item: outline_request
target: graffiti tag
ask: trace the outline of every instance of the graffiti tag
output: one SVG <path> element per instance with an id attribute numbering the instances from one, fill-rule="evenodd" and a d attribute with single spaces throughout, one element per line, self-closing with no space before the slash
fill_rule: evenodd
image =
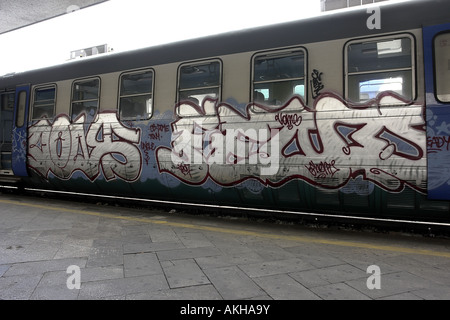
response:
<path id="1" fill-rule="evenodd" d="M 428 153 L 437 153 L 443 151 L 449 151 L 450 149 L 450 136 L 434 136 L 432 137 L 428 137 L 427 140 Z"/>
<path id="2" fill-rule="evenodd" d="M 291 114 L 286 114 L 280 113 L 275 116 L 275 120 L 279 122 L 281 125 L 285 126 L 290 130 L 294 128 L 294 126 L 300 126 L 300 125 L 302 121 L 302 116 L 295 113 Z"/>
<path id="3" fill-rule="evenodd" d="M 311 78 L 310 82 L 312 93 L 313 99 L 315 99 L 320 95 L 320 91 L 324 88 L 324 86 L 322 82 L 322 77 L 323 73 L 318 71 L 315 68 L 311 74 Z"/>
<path id="4" fill-rule="evenodd" d="M 161 140 L 163 136 L 162 135 L 163 133 L 167 133 L 171 130 L 170 129 L 168 124 L 158 124 L 154 123 L 149 126 L 149 138 L 153 140 L 157 140 L 159 141 Z"/>
<path id="5" fill-rule="evenodd" d="M 317 164 L 316 164 L 312 161 L 307 165 L 305 166 L 314 178 L 322 178 L 333 177 L 336 172 L 340 170 L 335 167 L 335 162 L 334 160 L 329 163 L 325 161 L 326 162 L 321 162 Z"/>

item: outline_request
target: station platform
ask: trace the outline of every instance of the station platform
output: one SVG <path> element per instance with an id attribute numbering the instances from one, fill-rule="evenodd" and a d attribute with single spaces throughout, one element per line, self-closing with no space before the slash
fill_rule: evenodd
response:
<path id="1" fill-rule="evenodd" d="M 263 222 L 233 217 L 214 217 L 153 209 L 133 208 L 42 197 L 0 193 L 0 300 L 196 300 L 196 305 L 201 305 L 201 301 L 259 300 L 258 305 L 269 305 L 271 300 L 426 300 L 450 299 L 450 240 L 445 238 L 433 238 L 407 234 L 386 234 Z M 187 302 L 186 309 L 179 308 L 173 312 L 194 314 L 202 309 L 191 309 L 195 304 Z"/>

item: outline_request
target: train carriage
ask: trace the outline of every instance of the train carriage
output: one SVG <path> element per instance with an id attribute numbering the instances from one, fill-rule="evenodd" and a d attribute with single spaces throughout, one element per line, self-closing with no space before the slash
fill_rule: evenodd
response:
<path id="1" fill-rule="evenodd" d="M 428 1 L 418 0 L 325 15 L 308 19 L 173 43 L 127 52 L 82 59 L 47 68 L 0 77 L 1 125 L 1 142 L 0 180 L 4 185 L 18 185 L 26 188 L 111 196 L 212 207 L 249 208 L 268 213 L 320 214 L 376 219 L 396 219 L 404 221 L 450 222 L 450 171 L 448 167 L 450 152 L 450 66 L 450 2 L 442 0 Z"/>

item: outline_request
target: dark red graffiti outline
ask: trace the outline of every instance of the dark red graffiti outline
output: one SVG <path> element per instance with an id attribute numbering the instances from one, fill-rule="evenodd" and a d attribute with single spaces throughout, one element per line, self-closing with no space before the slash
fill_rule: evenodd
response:
<path id="1" fill-rule="evenodd" d="M 281 150 L 281 154 L 285 157 L 287 158 L 298 155 L 305 156 L 306 156 L 306 154 L 301 147 L 301 145 L 298 136 L 298 130 L 299 132 L 298 128 L 295 133 L 291 139 L 289 141 Z M 288 148 L 292 146 L 294 143 L 297 150 L 298 151 L 294 151 L 290 153 L 288 153 L 286 152 Z"/>
<path id="2" fill-rule="evenodd" d="M 367 123 L 363 124 L 354 125 L 342 122 L 336 122 L 334 125 L 334 129 L 337 134 L 346 144 L 347 145 L 342 148 L 342 150 L 346 155 L 350 155 L 351 153 L 351 148 L 354 147 L 359 147 L 364 148 L 364 146 L 356 141 L 353 137 L 354 134 L 363 128 L 367 125 Z M 340 132 L 339 128 L 344 127 L 351 130 L 351 132 L 345 135 Z"/>
<path id="3" fill-rule="evenodd" d="M 357 103 L 350 101 L 345 100 L 344 98 L 337 94 L 333 92 L 326 92 L 321 94 L 318 99 L 314 100 L 314 105 L 313 109 L 316 109 L 317 106 L 323 98 L 332 98 L 337 100 L 345 106 L 350 109 L 359 110 L 363 110 L 372 108 L 376 108 L 378 110 L 378 114 L 382 116 L 381 107 L 383 106 L 382 101 L 384 98 L 389 97 L 399 101 L 402 107 L 406 107 L 420 102 L 417 101 L 406 99 L 404 97 L 393 91 L 383 91 L 374 98 L 361 103 Z M 422 101 L 421 105 L 425 105 Z M 423 126 L 425 126 L 425 122 L 424 121 Z M 423 115 L 426 113 L 423 111 Z M 415 125 L 417 126 L 422 126 L 422 125 Z"/>
<path id="4" fill-rule="evenodd" d="M 199 117 L 206 115 L 204 104 L 207 100 L 214 103 L 217 117 L 219 118 L 218 129 L 228 122 L 226 117 L 222 117 L 219 112 L 219 108 L 227 108 L 234 114 L 246 121 L 251 121 L 251 108 L 259 108 L 265 112 L 275 114 L 279 113 L 288 107 L 294 99 L 298 99 L 304 112 L 309 112 L 313 114 L 313 128 L 307 130 L 309 142 L 316 153 L 321 155 L 324 151 L 324 145 L 317 124 L 316 107 L 322 98 L 330 97 L 337 100 L 349 109 L 361 110 L 377 108 L 378 114 L 382 115 L 381 107 L 383 98 L 390 97 L 400 101 L 403 107 L 412 105 L 415 101 L 407 100 L 393 92 L 383 92 L 375 98 L 363 103 L 354 103 L 346 101 L 340 96 L 330 91 L 322 94 L 314 102 L 313 108 L 306 106 L 300 97 L 294 96 L 283 105 L 279 107 L 271 107 L 256 103 L 248 103 L 243 112 L 226 103 L 218 103 L 218 99 L 206 99 L 201 106 L 196 105 L 191 102 L 186 103 L 199 113 Z M 216 180 L 210 173 L 208 164 L 204 164 L 198 169 L 207 171 L 202 181 L 193 181 L 187 180 L 171 171 L 161 167 L 158 156 L 157 158 L 159 173 L 167 173 L 189 185 L 202 185 L 209 179 L 224 187 L 231 187 L 249 180 L 258 181 L 265 186 L 279 187 L 293 180 L 299 179 L 311 185 L 327 189 L 339 189 L 347 185 L 350 180 L 361 176 L 364 180 L 369 181 L 381 188 L 390 192 L 401 192 L 407 186 L 425 194 L 425 189 L 406 181 L 400 179 L 394 175 L 377 168 L 353 170 L 349 168 L 348 176 L 336 185 L 329 185 L 299 174 L 293 174 L 275 182 L 259 176 L 246 176 L 228 183 Z M 334 127 L 339 136 L 347 145 L 342 150 L 348 156 L 351 152 L 352 147 L 365 147 L 353 138 L 353 134 L 362 129 L 367 124 L 350 125 L 339 121 Z M 393 144 L 381 134 L 387 131 L 400 138 L 418 151 L 417 156 L 412 156 L 408 153 L 404 153 L 395 148 L 394 153 L 398 156 L 411 160 L 417 160 L 422 159 L 424 153 L 420 146 L 409 140 L 402 138 L 385 128 L 378 133 L 375 137 L 387 142 L 388 146 Z M 306 156 L 298 139 L 298 129 L 295 134 L 282 148 L 280 154 L 286 158 L 296 155 Z M 397 188 L 390 186 L 367 176 L 368 170 L 371 174 L 378 175 L 383 174 L 398 182 Z M 337 129 L 342 124 L 354 130 L 344 137 Z M 412 129 L 422 131 L 425 126 L 425 122 L 421 124 L 410 125 Z M 287 149 L 294 143 L 298 150 L 287 154 Z M 177 122 L 183 118 L 176 112 L 177 116 L 172 125 L 173 129 Z M 156 155 L 161 150 L 172 150 L 166 147 L 159 147 L 156 151 Z M 279 129 L 280 133 L 286 126 L 282 126 Z M 175 107 L 176 111 L 180 104 Z"/>
<path id="5" fill-rule="evenodd" d="M 393 150 L 392 154 L 408 159 L 413 161 L 422 159 L 424 155 L 424 152 L 421 147 L 412 141 L 405 139 L 402 137 L 383 126 L 381 130 L 375 135 L 375 137 L 386 142 L 387 146 L 380 152 L 379 157 L 382 160 L 386 160 L 390 157 L 385 158 L 381 155 L 387 148 L 392 146 L 394 150 Z M 386 135 L 384 134 L 394 136 L 398 140 L 405 144 L 417 151 L 417 155 L 415 156 L 410 153 L 403 152 L 399 151 L 399 149 L 396 142 L 389 139 L 390 138 L 382 135 Z"/>
<path id="6" fill-rule="evenodd" d="M 43 143 L 42 138 L 42 134 L 44 133 L 40 132 L 40 138 L 38 138 L 38 140 L 36 144 L 32 144 L 31 143 L 30 148 L 34 148 L 37 147 L 42 153 L 43 151 L 43 147 L 47 146 L 47 144 Z"/>

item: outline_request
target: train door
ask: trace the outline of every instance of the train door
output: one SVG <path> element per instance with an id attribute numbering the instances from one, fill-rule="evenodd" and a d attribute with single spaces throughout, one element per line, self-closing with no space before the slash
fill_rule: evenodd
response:
<path id="1" fill-rule="evenodd" d="M 0 174 L 11 174 L 12 166 L 12 128 L 14 105 L 15 91 L 6 91 L 0 93 Z"/>
<path id="2" fill-rule="evenodd" d="M 424 50 L 426 93 L 427 145 L 428 165 L 428 198 L 434 200 L 450 200 L 450 23 L 448 24 L 426 27 L 423 29 L 424 41 Z"/>
<path id="3" fill-rule="evenodd" d="M 30 85 L 17 86 L 15 92 L 14 115 L 12 126 L 12 170 L 16 176 L 28 176 L 26 164 L 27 154 L 27 131 L 28 121 L 27 123 L 30 95 Z"/>

